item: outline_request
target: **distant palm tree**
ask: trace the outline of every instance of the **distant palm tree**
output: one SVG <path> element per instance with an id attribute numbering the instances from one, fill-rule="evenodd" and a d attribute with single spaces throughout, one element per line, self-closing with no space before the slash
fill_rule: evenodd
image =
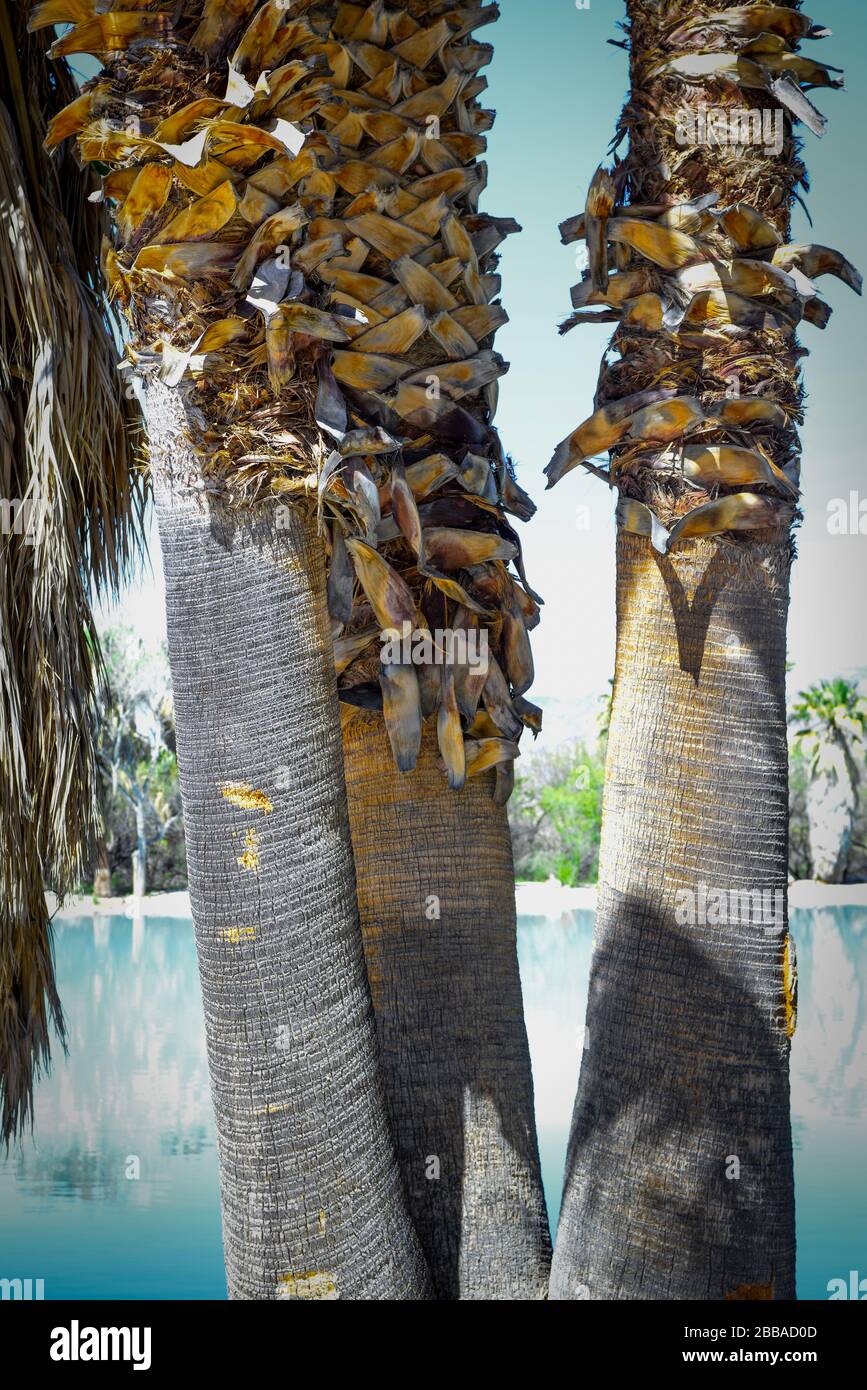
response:
<path id="1" fill-rule="evenodd" d="M 830 312 L 812 282 L 829 271 L 860 292 L 861 276 L 829 247 L 791 244 L 791 209 L 804 175 L 793 118 L 821 133 L 825 122 L 803 89 L 841 84 L 834 70 L 797 51 L 800 39 L 823 34 L 795 5 L 732 4 L 727 0 L 627 0 L 630 91 L 614 147 L 629 139 L 624 158 L 595 173 L 583 213 L 562 225 L 564 242 L 586 239 L 588 266 L 564 329 L 597 317 L 618 324 L 603 366 L 592 413 L 558 448 L 547 471 L 552 483 L 585 463 L 617 491 L 617 655 L 605 780 L 599 895 L 587 1027 L 551 1281 L 553 1298 L 739 1299 L 795 1296 L 794 1192 L 789 1103 L 789 1049 L 795 1021 L 793 949 L 786 917 L 788 817 L 785 663 L 792 523 L 798 498 L 801 399 L 799 322 L 825 327 Z M 765 139 L 767 115 L 780 141 Z"/>
<path id="2" fill-rule="evenodd" d="M 147 892 L 149 848 L 163 839 L 181 816 L 165 793 L 165 779 L 175 766 L 173 712 L 168 660 L 163 648 L 149 653 L 142 642 L 130 632 L 115 628 L 104 634 L 103 643 L 109 697 L 103 710 L 97 742 L 102 772 L 101 800 L 106 808 L 104 819 L 116 798 L 132 813 L 135 829 L 135 845 L 132 855 L 132 894 L 138 899 Z"/>
<path id="3" fill-rule="evenodd" d="M 106 66 L 50 131 L 52 142 L 76 135 L 80 154 L 106 172 L 102 191 L 116 207 L 117 237 L 106 259 L 107 281 L 129 324 L 131 370 L 147 379 L 150 456 L 163 551 L 187 850 L 221 1151 L 224 1228 L 230 1294 L 241 1297 L 310 1296 L 298 1269 L 317 1270 L 314 1289 L 355 1296 L 423 1297 L 428 1279 L 408 1223 L 390 1141 L 366 984 L 344 781 L 345 752 L 364 931 L 385 1061 L 385 1089 L 413 1215 L 441 1297 L 543 1297 L 550 1252 L 532 1107 L 532 1083 L 517 964 L 514 886 L 506 809 L 519 736 L 541 713 L 523 698 L 534 676 L 527 631 L 539 619 L 508 513 L 531 514 L 491 423 L 504 362 L 490 344 L 502 322 L 495 249 L 516 223 L 478 213 L 489 112 L 479 105 L 490 48 L 473 36 L 498 7 L 411 0 L 403 5 L 199 0 L 84 16 L 74 0 L 47 0 L 34 11 L 34 25 L 78 20 L 53 51 L 97 53 Z M 483 673 L 459 661 L 381 665 L 380 634 L 408 625 L 485 633 L 491 662 Z M 309 1192 L 321 1192 L 324 1226 L 306 1219 Z M 274 1046 L 274 1018 L 295 1032 L 285 1052 Z M 341 749 L 337 676 L 347 740 Z"/>
<path id="4" fill-rule="evenodd" d="M 800 726 L 794 738 L 808 760 L 810 775 L 807 791 L 807 807 L 811 864 L 814 877 L 824 882 L 840 883 L 846 872 L 858 806 L 857 789 L 860 776 L 854 753 L 864 747 L 867 724 L 867 700 L 859 694 L 857 686 L 843 679 L 819 682 L 800 694 L 790 714 L 790 723 Z"/>
<path id="5" fill-rule="evenodd" d="M 27 35 L 28 3 L 7 0 L 0 9 L 0 584 L 0 1138 L 7 1140 L 32 1117 L 32 1082 L 49 1058 L 51 1025 L 64 1034 L 55 979 L 44 886 L 62 895 L 76 888 L 92 851 L 98 827 L 95 735 L 101 679 L 99 650 L 91 609 L 92 595 L 114 590 L 135 557 L 140 538 L 141 486 L 132 466 L 128 426 L 136 417 L 135 405 L 124 397 L 115 368 L 116 348 L 97 287 L 104 218 L 88 198 L 95 181 L 68 153 L 49 157 L 41 147 L 48 123 L 77 93 L 68 66 L 47 61 L 40 41 Z"/>

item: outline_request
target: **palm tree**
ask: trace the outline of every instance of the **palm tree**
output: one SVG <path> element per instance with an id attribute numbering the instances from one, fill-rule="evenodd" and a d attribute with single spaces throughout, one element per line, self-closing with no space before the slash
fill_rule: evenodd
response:
<path id="1" fill-rule="evenodd" d="M 142 898 L 147 890 L 149 848 L 163 839 L 181 817 L 165 792 L 165 776 L 175 765 L 172 699 L 168 663 L 164 647 L 149 654 L 129 630 L 114 629 L 105 634 L 102 642 L 109 690 L 99 729 L 98 744 L 102 775 L 103 820 L 107 823 L 113 799 L 119 800 L 132 815 L 135 828 L 135 847 L 132 854 L 132 896 Z"/>
<path id="2" fill-rule="evenodd" d="M 114 591 L 136 556 L 142 489 L 131 469 L 132 449 L 127 433 L 136 411 L 120 390 L 110 325 L 97 293 L 102 222 L 99 209 L 87 200 L 93 182 L 68 153 L 51 160 L 40 149 L 47 122 L 73 97 L 76 88 L 66 64 L 50 64 L 26 30 L 28 5 L 18 0 L 0 9 L 0 583 L 0 1076 L 0 1139 L 7 1141 L 32 1119 L 32 1084 L 49 1060 L 52 1025 L 63 1039 L 63 1020 L 54 974 L 46 885 L 61 897 L 78 886 L 98 832 L 96 736 L 102 666 L 91 611 L 92 596 Z"/>
<path id="3" fill-rule="evenodd" d="M 796 1289 L 788 1062 L 795 1015 L 793 950 L 786 919 L 787 850 L 786 629 L 802 396 L 795 329 L 801 318 L 823 328 L 829 313 L 811 281 L 829 270 L 860 290 L 858 273 L 829 248 L 790 244 L 790 209 L 805 174 L 791 124 L 796 117 L 820 133 L 824 122 L 802 88 L 840 83 L 832 70 L 797 52 L 797 41 L 820 33 L 794 6 L 627 2 L 631 89 L 615 143 L 629 139 L 627 155 L 594 176 L 583 215 L 562 225 L 565 242 L 587 237 L 588 274 L 573 291 L 574 312 L 564 329 L 593 315 L 618 323 L 590 417 L 558 449 L 548 469 L 551 484 L 583 462 L 618 490 L 616 672 L 607 759 L 598 910 L 584 1057 L 573 1119 L 551 1289 L 553 1298 L 792 1298 Z M 764 143 L 763 108 L 781 124 L 781 148 Z M 610 449 L 608 470 L 591 460 Z"/>
<path id="4" fill-rule="evenodd" d="M 351 787 L 376 766 L 375 802 L 398 794 L 382 734 L 355 710 L 381 710 L 396 765 L 411 774 L 423 745 L 422 718 L 437 715 L 437 747 L 453 790 L 477 774 L 479 783 L 449 806 L 422 771 L 411 783 L 449 839 L 393 837 L 386 876 L 407 894 L 412 873 L 442 902 L 456 904 L 479 867 L 473 833 L 492 846 L 493 892 L 476 925 L 491 954 L 440 952 L 442 997 L 473 1000 L 473 1013 L 449 1021 L 453 1038 L 462 1032 L 459 1106 L 453 1091 L 428 1100 L 434 1019 L 409 996 L 386 996 L 386 1086 L 414 1208 L 439 1293 L 542 1293 L 546 1279 L 547 1244 L 516 958 L 505 802 L 520 731 L 540 715 L 523 697 L 533 677 L 527 632 L 539 615 L 506 513 L 531 514 L 491 425 L 503 360 L 487 345 L 504 319 L 493 252 L 515 223 L 477 214 L 487 113 L 477 105 L 490 48 L 471 37 L 497 8 L 411 0 L 401 8 L 330 3 L 191 3 L 82 18 L 68 0 L 45 0 L 33 23 L 80 19 L 53 52 L 97 51 L 106 67 L 51 129 L 52 143 L 75 134 L 81 155 L 104 170 L 103 195 L 116 205 L 117 239 L 106 260 L 107 281 L 130 326 L 129 369 L 146 381 L 151 463 L 166 569 L 169 633 L 189 862 L 220 1140 L 230 1293 L 273 1297 L 288 1255 L 349 1295 L 421 1296 L 426 1286 L 404 1216 L 384 1124 L 350 857 L 335 677 L 339 673 Z M 405 625 L 425 633 L 468 631 L 490 643 L 486 678 L 462 660 L 379 663 L 379 634 Z M 408 896 L 390 919 L 362 892 L 367 945 L 419 911 Z M 382 868 L 384 847 L 359 838 L 360 802 L 353 812 L 360 879 Z M 418 1167 L 433 1156 L 446 1176 L 419 1200 Z M 322 1231 L 304 1217 L 310 1191 L 327 1192 Z M 272 1023 L 295 1020 L 291 1048 L 275 1054 Z M 387 1041 L 393 1025 L 412 1045 L 398 1057 Z M 482 1247 L 491 1260 L 481 1273 L 467 1262 Z M 327 593 L 318 527 L 325 527 L 328 561 Z M 457 908 L 454 933 L 466 933 L 466 907 Z M 489 1039 L 504 1035 L 509 1045 L 494 1057 Z M 333 1168 L 351 1161 L 352 1183 Z"/>
<path id="5" fill-rule="evenodd" d="M 795 734 L 796 742 L 808 759 L 810 776 L 807 792 L 810 854 L 814 876 L 822 882 L 838 883 L 843 881 L 851 847 L 858 801 L 857 788 L 860 777 L 854 754 L 856 748 L 863 748 L 867 723 L 867 703 L 853 683 L 839 679 L 823 681 L 800 694 L 790 716 L 791 723 L 802 726 Z"/>

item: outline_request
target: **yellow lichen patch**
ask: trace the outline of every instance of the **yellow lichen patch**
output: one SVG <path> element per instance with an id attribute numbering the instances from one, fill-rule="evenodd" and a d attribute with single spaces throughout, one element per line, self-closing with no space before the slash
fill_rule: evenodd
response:
<path id="1" fill-rule="evenodd" d="M 793 1038 L 797 1024 L 797 972 L 793 942 L 791 936 L 787 934 L 783 947 L 783 985 L 784 989 L 786 1030 L 789 1039 Z"/>
<path id="2" fill-rule="evenodd" d="M 329 1273 L 312 1271 L 299 1274 L 287 1274 L 280 1277 L 278 1282 L 277 1297 L 283 1299 L 326 1300 L 333 1301 L 339 1298 L 333 1277 Z"/>
<path id="3" fill-rule="evenodd" d="M 217 934 L 219 939 L 231 944 L 240 944 L 246 942 L 252 942 L 256 940 L 256 929 L 252 927 L 232 927 L 230 928 L 220 929 Z"/>
<path id="4" fill-rule="evenodd" d="M 289 1108 L 289 1102 L 281 1102 L 279 1103 L 269 1103 L 263 1108 L 254 1112 L 254 1115 L 258 1117 L 281 1113 Z"/>
<path id="5" fill-rule="evenodd" d="M 244 838 L 244 852 L 239 856 L 237 861 L 240 867 L 249 872 L 258 872 L 260 864 L 259 847 L 259 838 L 257 832 L 253 829 L 248 829 Z"/>
<path id="6" fill-rule="evenodd" d="M 318 1216 L 318 1226 L 320 1233 L 324 1233 L 326 1229 L 327 1216 L 324 1209 L 320 1209 Z"/>
<path id="7" fill-rule="evenodd" d="M 273 804 L 268 796 L 262 791 L 254 788 L 246 783 L 226 782 L 219 788 L 224 799 L 243 810 L 258 810 L 267 815 L 273 811 Z"/>

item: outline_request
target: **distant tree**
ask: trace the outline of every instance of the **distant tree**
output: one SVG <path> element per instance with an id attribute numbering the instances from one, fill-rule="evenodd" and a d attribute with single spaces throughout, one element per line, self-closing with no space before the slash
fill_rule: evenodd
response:
<path id="1" fill-rule="evenodd" d="M 116 802 L 127 805 L 135 822 L 135 846 L 132 856 L 132 891 L 137 898 L 146 892 L 149 849 L 164 838 L 180 819 L 177 764 L 174 748 L 174 721 L 168 658 L 164 646 L 151 650 L 129 630 L 115 627 L 102 638 L 108 683 L 108 700 L 98 741 L 103 787 L 102 806 L 106 832 L 104 845 L 107 852 L 116 826 Z M 108 853 L 101 855 L 93 891 L 104 877 Z"/>
<path id="2" fill-rule="evenodd" d="M 538 753 L 523 766 L 516 779 L 516 789 L 509 808 L 517 876 L 537 880 L 554 876 L 569 886 L 596 881 L 597 876 L 604 766 L 604 734 L 596 751 L 580 740 L 553 751 Z"/>
<path id="3" fill-rule="evenodd" d="M 806 793 L 810 856 L 814 876 L 823 882 L 840 883 L 846 874 L 853 838 L 858 802 L 857 788 L 860 778 L 855 750 L 863 750 L 867 725 L 867 702 L 854 684 L 843 679 L 819 682 L 800 694 L 790 716 L 791 724 L 800 726 L 795 735 L 796 744 L 808 761 L 809 777 Z"/>

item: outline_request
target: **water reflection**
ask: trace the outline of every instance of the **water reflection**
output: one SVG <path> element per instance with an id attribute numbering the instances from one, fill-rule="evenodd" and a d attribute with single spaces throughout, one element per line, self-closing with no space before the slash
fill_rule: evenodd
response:
<path id="1" fill-rule="evenodd" d="M 202 1023 L 202 1009 L 191 923 L 182 921 L 104 918 L 61 925 L 57 933 L 57 965 L 70 1033 L 70 1054 L 37 1089 L 35 1142 L 28 1139 L 0 1162 L 0 1277 L 43 1278 L 46 1298 L 224 1298 L 216 1156 Z M 828 1281 L 856 1268 L 867 1277 L 867 1215 L 863 1179 L 867 1129 L 867 909 L 796 910 L 791 921 L 799 956 L 800 1018 L 793 1049 L 793 1115 L 796 1152 L 800 1297 L 826 1298 Z M 579 1067 L 592 941 L 593 914 L 575 911 L 557 919 L 523 918 L 519 927 L 519 952 L 534 1073 L 543 1173 L 552 1220 L 556 1221 L 570 1113 Z"/>
<path id="2" fill-rule="evenodd" d="M 867 964 L 867 909 L 827 909 L 793 912 L 792 931 L 797 944 L 800 993 L 800 1003 L 793 1072 L 793 1104 L 801 1119 L 862 1121 L 867 1113 L 867 1048 L 865 968 Z"/>
<path id="3" fill-rule="evenodd" d="M 799 977 L 799 1020 L 792 1051 L 792 1098 L 798 1234 L 798 1289 L 800 1298 L 827 1298 L 827 1282 L 857 1268 L 867 1277 L 867 1205 L 863 1177 L 867 1133 L 867 908 L 795 909 L 790 926 L 797 945 Z M 569 1121 L 580 1057 L 592 942 L 593 918 L 590 912 L 575 912 L 556 921 L 523 918 L 518 940 L 536 1092 L 543 1176 L 552 1224 L 558 1216 Z"/>
<path id="4" fill-rule="evenodd" d="M 185 921 L 96 917 L 60 926 L 56 935 L 57 971 L 69 1029 L 69 1056 L 56 1059 L 52 1074 L 38 1086 L 34 1140 L 26 1139 L 0 1167 L 0 1273 L 25 1277 L 38 1261 L 34 1277 L 46 1278 L 46 1297 L 224 1297 L 214 1133 L 202 1023 L 202 1009 L 191 924 Z M 60 1244 L 81 1233 L 87 1244 L 72 1263 Z M 131 1263 L 130 1244 L 139 1252 Z"/>

